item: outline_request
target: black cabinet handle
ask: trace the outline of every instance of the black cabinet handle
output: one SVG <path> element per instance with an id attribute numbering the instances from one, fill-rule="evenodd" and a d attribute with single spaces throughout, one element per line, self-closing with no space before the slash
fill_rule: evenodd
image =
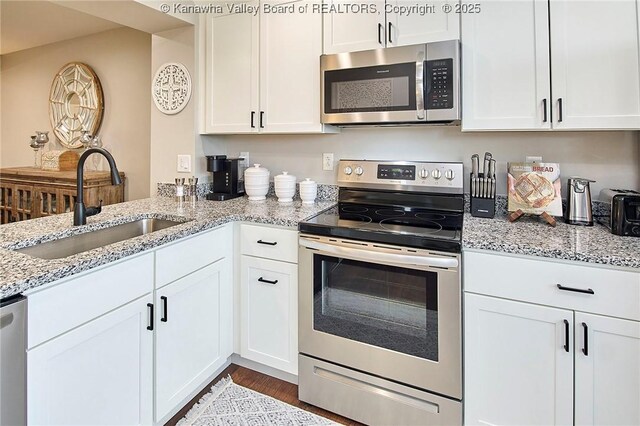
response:
<path id="1" fill-rule="evenodd" d="M 272 284 L 274 285 L 278 283 L 278 280 L 272 280 L 274 281 L 263 279 L 265 278 L 261 277 L 258 280 L 258 281 L 263 283 Z"/>
<path id="2" fill-rule="evenodd" d="M 558 121 L 558 122 L 562 122 L 563 120 L 563 100 L 564 99 L 560 98 L 558 100 L 558 105 L 559 109 L 558 114 L 559 112 Z"/>
<path id="3" fill-rule="evenodd" d="M 588 356 L 588 327 L 586 323 L 584 322 L 582 322 L 583 329 L 584 335 L 584 342 L 582 351 L 585 356 Z"/>
<path id="4" fill-rule="evenodd" d="M 264 111 L 260 111 L 260 113 L 259 124 L 260 128 L 264 128 L 263 122 L 264 116 Z"/>
<path id="5" fill-rule="evenodd" d="M 582 289 L 562 286 L 561 284 L 557 284 L 557 288 L 560 290 L 567 291 L 582 293 L 589 294 L 595 294 L 595 292 L 590 288 L 586 289 Z"/>
<path id="6" fill-rule="evenodd" d="M 389 43 L 392 43 L 392 24 L 390 21 L 388 24 L 388 39 Z"/>
<path id="7" fill-rule="evenodd" d="M 569 347 L 569 321 L 565 319 L 564 321 L 563 319 L 565 326 L 565 342 L 564 346 L 563 346 L 566 352 L 569 352 L 570 348 Z"/>
<path id="8" fill-rule="evenodd" d="M 255 118 L 255 111 L 251 111 L 250 120 L 250 124 L 251 128 L 255 128 L 254 120 Z"/>
<path id="9" fill-rule="evenodd" d="M 154 328 L 154 306 L 152 303 L 148 303 L 147 305 L 149 313 L 149 324 L 146 329 L 152 331 Z"/>
<path id="10" fill-rule="evenodd" d="M 167 322 L 168 318 L 168 301 L 166 296 L 161 296 L 161 298 L 160 298 L 163 304 L 163 314 L 161 320 L 163 322 Z"/>
<path id="11" fill-rule="evenodd" d="M 543 123 L 546 123 L 548 120 L 547 104 L 547 100 L 545 97 L 543 100 Z"/>
<path id="12" fill-rule="evenodd" d="M 383 45 L 383 43 L 381 33 L 384 29 L 383 25 L 380 23 L 378 23 L 378 38 L 379 44 Z"/>
<path id="13" fill-rule="evenodd" d="M 277 245 L 277 242 L 271 242 L 260 240 L 258 240 L 257 243 L 260 244 L 266 245 L 273 246 Z"/>

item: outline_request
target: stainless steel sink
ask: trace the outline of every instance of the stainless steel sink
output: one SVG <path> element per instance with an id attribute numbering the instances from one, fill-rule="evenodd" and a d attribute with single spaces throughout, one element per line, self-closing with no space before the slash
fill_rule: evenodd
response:
<path id="1" fill-rule="evenodd" d="M 150 233 L 184 223 L 186 221 L 175 221 L 162 219 L 146 218 L 102 229 L 55 240 L 16 250 L 18 252 L 42 259 L 57 259 L 66 257 L 83 252 Z"/>

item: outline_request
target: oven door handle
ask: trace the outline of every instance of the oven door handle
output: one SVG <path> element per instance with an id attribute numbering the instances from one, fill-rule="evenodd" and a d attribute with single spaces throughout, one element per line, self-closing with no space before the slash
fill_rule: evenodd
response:
<path id="1" fill-rule="evenodd" d="M 304 239 L 300 239 L 300 245 L 306 248 L 313 249 L 326 253 L 334 255 L 355 258 L 368 261 L 383 263 L 391 263 L 399 265 L 428 267 L 447 268 L 457 268 L 459 265 L 458 259 L 445 257 L 414 255 L 400 254 L 372 251 L 323 243 L 311 240 Z"/>

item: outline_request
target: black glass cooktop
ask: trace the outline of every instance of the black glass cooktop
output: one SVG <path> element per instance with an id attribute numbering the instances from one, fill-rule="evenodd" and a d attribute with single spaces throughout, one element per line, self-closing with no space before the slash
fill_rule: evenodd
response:
<path id="1" fill-rule="evenodd" d="M 462 211 L 454 211 L 440 210 L 413 206 L 409 207 L 390 206 L 366 204 L 356 204 L 340 202 L 338 206 L 317 215 L 306 221 L 300 223 L 299 230 L 305 233 L 326 236 L 330 236 L 411 247 L 422 248 L 452 252 L 460 252 L 463 218 Z"/>

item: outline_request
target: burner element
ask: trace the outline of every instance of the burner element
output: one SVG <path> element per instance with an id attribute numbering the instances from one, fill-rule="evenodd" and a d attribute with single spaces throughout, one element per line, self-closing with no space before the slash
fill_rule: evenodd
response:
<path id="1" fill-rule="evenodd" d="M 418 213 L 414 215 L 416 216 L 414 217 L 422 219 L 429 221 L 438 221 L 446 219 L 446 216 L 442 214 L 432 213 Z"/>
<path id="2" fill-rule="evenodd" d="M 344 206 L 340 208 L 341 212 L 350 213 L 365 213 L 368 211 L 368 207 L 350 206 Z"/>
<path id="3" fill-rule="evenodd" d="M 379 210 L 375 210 L 375 214 L 380 216 L 389 217 L 394 217 L 403 216 L 406 214 L 404 210 L 400 209 L 377 209 Z"/>
<path id="4" fill-rule="evenodd" d="M 436 233 L 442 230 L 442 226 L 436 222 L 412 217 L 395 217 L 393 218 L 385 219 L 379 222 L 380 226 L 385 229 L 392 231 L 402 232 L 401 227 L 405 226 L 418 227 L 420 228 L 420 232 L 425 234 Z"/>

